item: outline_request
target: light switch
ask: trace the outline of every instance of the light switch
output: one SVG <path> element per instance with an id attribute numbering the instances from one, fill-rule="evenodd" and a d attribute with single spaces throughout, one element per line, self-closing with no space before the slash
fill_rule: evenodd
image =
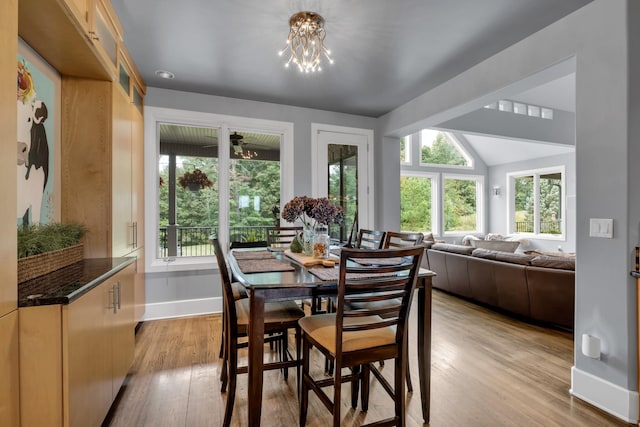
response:
<path id="1" fill-rule="evenodd" d="M 590 226 L 589 235 L 590 237 L 613 238 L 613 219 L 591 218 L 590 221 Z"/>

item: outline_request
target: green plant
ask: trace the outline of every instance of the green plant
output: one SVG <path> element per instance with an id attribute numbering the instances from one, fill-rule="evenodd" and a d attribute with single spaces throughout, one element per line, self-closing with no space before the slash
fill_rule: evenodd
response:
<path id="1" fill-rule="evenodd" d="M 18 258 L 22 258 L 69 247 L 78 244 L 81 238 L 86 234 L 87 230 L 83 225 L 72 223 L 68 224 L 58 223 L 51 223 L 43 225 L 34 225 L 19 227 L 17 233 Z"/>

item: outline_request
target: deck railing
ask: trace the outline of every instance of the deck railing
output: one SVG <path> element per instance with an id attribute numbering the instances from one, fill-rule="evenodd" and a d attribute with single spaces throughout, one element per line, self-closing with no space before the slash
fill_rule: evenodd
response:
<path id="1" fill-rule="evenodd" d="M 210 256 L 214 255 L 214 250 L 211 241 L 218 233 L 218 226 L 185 227 L 175 226 L 176 238 L 176 256 L 184 257 L 205 256 Z M 266 229 L 270 226 L 241 226 L 241 227 L 230 227 L 230 241 L 248 242 L 255 241 L 266 241 Z M 164 258 L 169 256 L 169 242 L 168 227 L 159 227 L 159 247 L 158 258 Z"/>
<path id="2" fill-rule="evenodd" d="M 561 234 L 561 220 L 555 221 L 546 221 L 540 223 L 540 234 Z M 515 223 L 515 231 L 523 233 L 534 233 L 534 221 L 519 221 Z"/>

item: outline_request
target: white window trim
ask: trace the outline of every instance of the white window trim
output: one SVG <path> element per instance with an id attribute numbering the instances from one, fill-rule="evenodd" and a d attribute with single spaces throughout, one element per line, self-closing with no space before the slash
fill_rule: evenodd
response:
<path id="1" fill-rule="evenodd" d="M 253 132 L 262 132 L 282 135 L 280 165 L 294 165 L 293 146 L 293 123 L 173 109 L 145 106 L 144 113 L 144 128 L 145 132 L 144 143 L 145 195 L 145 245 L 146 249 L 145 272 L 159 272 L 210 269 L 217 269 L 215 257 L 177 257 L 169 263 L 164 259 L 156 257 L 156 251 L 158 227 L 158 206 L 159 192 L 157 184 L 158 180 L 158 158 L 159 154 L 158 131 L 159 123 L 170 123 L 180 125 L 219 128 L 219 141 L 229 141 L 229 129 L 243 129 Z M 218 184 L 219 195 L 228 194 L 229 188 L 228 178 L 230 147 L 230 143 L 219 143 L 218 159 L 220 174 Z M 293 167 L 281 167 L 281 210 L 286 201 L 293 197 L 294 172 Z M 219 210 L 219 237 L 224 248 L 228 240 L 229 212 L 228 203 L 221 203 L 227 199 L 221 196 Z"/>
<path id="2" fill-rule="evenodd" d="M 440 225 L 442 231 L 442 235 L 447 237 L 471 234 L 484 234 L 485 201 L 484 194 L 484 176 L 480 175 L 454 174 L 449 174 L 443 173 L 442 176 L 440 198 L 440 202 L 442 207 L 440 211 L 441 217 Z M 476 209 L 476 218 L 477 230 L 468 230 L 446 231 L 444 227 L 444 214 L 445 181 L 448 179 L 475 180 L 477 184 L 476 189 L 476 198 L 477 202 Z"/>
<path id="3" fill-rule="evenodd" d="M 405 158 L 401 160 L 401 165 L 412 165 L 412 135 L 408 135 L 403 137 L 405 141 Z"/>
<path id="4" fill-rule="evenodd" d="M 431 191 L 431 213 L 432 211 L 431 220 L 431 228 L 430 232 L 432 232 L 434 236 L 440 236 L 438 225 L 442 214 L 440 210 L 440 205 L 439 189 L 441 188 L 440 183 L 440 173 L 416 171 L 401 170 L 401 177 L 408 177 L 427 178 L 432 180 Z"/>
<path id="5" fill-rule="evenodd" d="M 509 234 L 516 234 L 520 236 L 534 238 L 544 240 L 553 240 L 566 241 L 566 176 L 564 164 L 559 166 L 549 167 L 522 171 L 510 172 L 506 174 L 507 180 L 507 222 L 508 220 L 507 229 Z M 561 173 L 561 193 L 560 198 L 562 203 L 561 212 L 561 234 L 559 235 L 540 233 L 535 232 L 539 227 L 539 206 L 538 202 L 539 188 L 539 176 L 555 172 Z M 515 179 L 524 176 L 534 176 L 534 232 L 532 233 L 515 232 L 515 201 L 514 197 L 515 191 Z"/>
<path id="6" fill-rule="evenodd" d="M 475 160 L 473 156 L 466 150 L 461 142 L 457 138 L 453 133 L 437 129 L 424 129 L 419 132 L 420 138 L 420 142 L 419 146 L 420 150 L 419 159 L 419 165 L 421 166 L 438 168 L 457 169 L 469 170 L 475 168 Z M 468 165 L 449 165 L 429 163 L 423 163 L 421 154 L 423 145 L 422 136 L 422 131 L 424 130 L 431 130 L 440 132 L 444 134 L 449 140 L 457 149 L 462 156 L 468 161 Z"/>

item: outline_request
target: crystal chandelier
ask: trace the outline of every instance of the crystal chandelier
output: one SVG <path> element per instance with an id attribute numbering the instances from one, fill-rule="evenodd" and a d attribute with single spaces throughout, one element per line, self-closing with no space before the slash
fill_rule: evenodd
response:
<path id="1" fill-rule="evenodd" d="M 285 67 L 289 67 L 291 63 L 296 64 L 300 72 L 310 72 L 321 71 L 321 59 L 323 55 L 332 65 L 334 61 L 330 56 L 330 52 L 324 45 L 324 41 L 326 34 L 324 27 L 324 18 L 320 15 L 314 12 L 299 12 L 291 16 L 289 21 L 290 29 L 285 47 L 279 53 L 280 57 L 289 50 L 290 54 L 289 60 L 285 63 Z"/>

